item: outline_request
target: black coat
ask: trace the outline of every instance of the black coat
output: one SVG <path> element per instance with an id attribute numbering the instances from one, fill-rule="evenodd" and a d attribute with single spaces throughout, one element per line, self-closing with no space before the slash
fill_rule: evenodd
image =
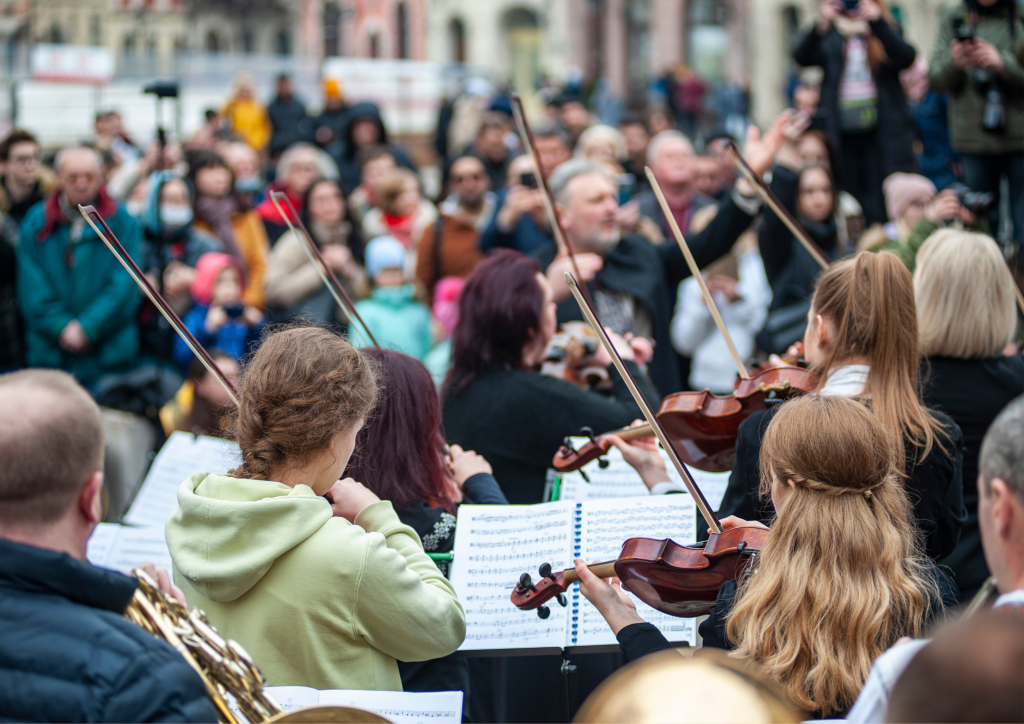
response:
<path id="1" fill-rule="evenodd" d="M 916 172 L 917 166 L 913 148 L 915 133 L 913 116 L 899 80 L 899 72 L 911 66 L 917 56 L 914 47 L 904 41 L 900 29 L 880 19 L 870 23 L 872 32 L 881 42 L 887 58 L 874 74 L 878 95 L 877 103 L 878 119 L 876 128 L 878 141 L 881 145 L 882 174 L 883 178 L 894 172 Z M 819 109 L 825 116 L 826 131 L 838 147 L 842 148 L 838 112 L 839 87 L 845 64 L 843 36 L 832 26 L 823 36 L 816 24 L 803 38 L 792 54 L 800 66 L 821 66 L 823 71 Z"/>
<path id="2" fill-rule="evenodd" d="M 924 381 L 923 394 L 925 404 L 950 416 L 962 430 L 964 440 L 963 461 L 963 494 L 967 517 L 956 548 L 942 563 L 952 570 L 954 579 L 966 598 L 983 583 L 989 574 L 981 544 L 978 522 L 978 491 L 979 455 L 983 437 L 994 419 L 1010 401 L 1024 393 L 1024 356 L 1019 354 L 1008 357 L 1002 356 L 988 359 L 970 360 L 936 357 L 926 361 L 923 372 Z"/>
<path id="3" fill-rule="evenodd" d="M 304 142 L 312 142 L 313 125 L 303 104 L 292 97 L 285 99 L 277 97 L 269 105 L 267 109 L 272 128 L 272 133 L 269 148 L 270 155 L 275 155 L 282 152 L 295 143 Z"/>
<path id="4" fill-rule="evenodd" d="M 217 722 L 217 716 L 202 681 L 176 650 L 122 616 L 137 587 L 134 579 L 74 559 L 67 555 L 0 539 L 0 721 L 35 722 Z"/>
<path id="5" fill-rule="evenodd" d="M 416 169 L 407 153 L 402 147 L 389 142 L 387 131 L 378 107 L 374 103 L 362 102 L 352 106 L 345 114 L 344 142 L 341 146 L 340 154 L 334 158 L 338 166 L 342 188 L 346 196 L 352 193 L 360 183 L 361 171 L 357 160 L 358 150 L 352 138 L 353 127 L 357 121 L 367 119 L 375 121 L 381 133 L 377 144 L 386 146 L 395 158 L 397 165 L 415 171 Z M 321 123 L 321 119 L 317 118 L 317 123 Z"/>
<path id="6" fill-rule="evenodd" d="M 966 518 L 963 500 L 962 468 L 964 439 L 959 427 L 946 415 L 932 412 L 934 416 L 947 431 L 951 439 L 944 443 L 949 452 L 944 451 L 936 445 L 925 459 L 911 458 L 908 477 L 904 483 L 919 529 L 923 535 L 925 553 L 933 560 L 942 560 L 954 550 Z M 759 459 L 762 439 L 779 406 L 755 413 L 740 424 L 736 446 L 737 455 L 719 511 L 721 519 L 732 515 L 770 525 L 775 512 L 771 500 L 761 500 L 757 494 L 760 482 Z M 914 446 L 905 440 L 908 459 L 915 454 Z"/>
<path id="7" fill-rule="evenodd" d="M 679 283 L 691 275 L 682 252 L 673 238 L 659 245 L 653 245 L 643 237 L 631 235 L 623 238 L 604 260 L 604 266 L 587 286 L 593 295 L 598 286 L 611 290 L 628 293 L 644 305 L 650 314 L 656 343 L 653 357 L 648 366 L 650 379 L 662 395 L 673 393 L 682 388 L 678 358 L 671 344 L 670 327 Z M 687 238 L 687 243 L 698 266 L 702 268 L 728 253 L 738 238 L 750 225 L 752 218 L 730 198 L 721 205 L 716 216 L 704 230 Z M 584 318 L 575 299 L 571 296 L 558 305 L 557 315 L 559 324 Z M 537 249 L 533 254 L 544 270 L 556 258 L 556 250 L 551 247 Z"/>

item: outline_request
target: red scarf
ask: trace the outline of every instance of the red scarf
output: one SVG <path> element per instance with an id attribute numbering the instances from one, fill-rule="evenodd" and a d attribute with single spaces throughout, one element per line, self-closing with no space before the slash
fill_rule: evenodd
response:
<path id="1" fill-rule="evenodd" d="M 44 224 L 37 236 L 37 241 L 41 243 L 46 241 L 54 231 L 55 226 L 59 224 L 70 225 L 72 221 L 66 217 L 61 207 L 59 200 L 60 190 L 50 196 L 45 202 L 45 219 Z M 107 193 L 105 186 L 101 185 L 93 204 L 98 214 L 107 221 L 118 211 L 118 205 Z"/>
<path id="2" fill-rule="evenodd" d="M 286 222 L 274 204 L 270 196 L 270 192 L 283 192 L 294 207 L 296 212 L 301 215 L 303 211 L 303 197 L 295 195 L 286 187 L 281 182 L 275 181 L 268 187 L 264 200 L 257 206 L 257 210 L 262 219 L 266 222 L 280 226 L 285 226 Z M 287 209 L 287 204 L 281 203 L 282 207 Z"/>

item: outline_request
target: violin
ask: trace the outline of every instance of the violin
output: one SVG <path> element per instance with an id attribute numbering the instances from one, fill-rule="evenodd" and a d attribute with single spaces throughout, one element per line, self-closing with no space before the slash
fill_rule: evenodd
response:
<path id="1" fill-rule="evenodd" d="M 719 589 L 725 582 L 736 580 L 747 570 L 752 558 L 762 549 L 769 531 L 763 527 L 745 526 L 710 534 L 706 542 L 683 546 L 670 540 L 632 538 L 625 541 L 617 560 L 587 566 L 596 575 L 603 578 L 618 577 L 623 588 L 657 610 L 673 616 L 689 618 L 710 613 L 714 608 Z M 534 582 L 528 573 L 523 573 L 511 595 L 511 602 L 521 610 L 536 610 L 541 619 L 547 619 L 551 611 L 545 604 L 554 597 L 562 607 L 566 605 L 565 592 L 580 579 L 575 569 L 553 572 L 549 563 L 539 566 L 540 580 Z"/>
<path id="2" fill-rule="evenodd" d="M 586 323 L 579 321 L 570 321 L 561 325 L 549 344 L 541 370 L 542 374 L 567 380 L 585 389 L 603 388 L 610 386 L 610 378 L 606 368 L 591 362 L 599 348 L 600 343 L 597 337 Z"/>
<path id="3" fill-rule="evenodd" d="M 707 472 L 724 472 L 732 469 L 739 425 L 755 412 L 798 395 L 815 390 L 819 376 L 805 366 L 791 365 L 769 368 L 745 379 L 739 379 L 732 395 L 716 395 L 707 390 L 696 392 L 677 392 L 664 398 L 657 415 L 680 459 L 686 464 Z M 567 437 L 552 459 L 552 468 L 561 473 L 578 470 L 595 459 L 601 459 L 611 446 L 608 436 L 614 435 L 628 441 L 655 435 L 650 425 L 645 424 L 595 436 L 586 428 L 581 432 L 591 440 L 577 450 Z"/>

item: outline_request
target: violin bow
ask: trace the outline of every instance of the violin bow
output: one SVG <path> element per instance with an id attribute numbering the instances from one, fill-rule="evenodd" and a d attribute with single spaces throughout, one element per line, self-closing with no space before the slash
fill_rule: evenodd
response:
<path id="1" fill-rule="evenodd" d="M 663 214 L 668 221 L 673 234 L 682 251 L 691 272 L 698 284 L 705 301 L 721 334 L 725 341 L 741 378 L 749 380 L 749 374 L 735 345 L 733 340 L 722 319 L 716 304 L 696 263 L 658 182 L 650 167 L 645 166 L 645 173 L 661 207 Z"/>
<path id="2" fill-rule="evenodd" d="M 828 257 L 807 234 L 790 212 L 778 199 L 774 194 L 753 171 L 747 162 L 739 152 L 735 143 L 730 140 L 722 140 L 721 147 L 748 181 L 753 185 L 756 191 L 812 257 L 825 270 L 832 264 Z"/>
<path id="3" fill-rule="evenodd" d="M 304 223 L 285 193 L 271 190 L 268 195 L 291 232 L 299 239 L 307 256 L 336 302 L 345 313 L 351 326 L 358 330 L 365 340 L 380 348 L 379 344 L 371 331 L 357 311 L 354 304 L 317 247 Z M 297 230 L 279 202 L 282 198 L 300 228 L 301 234 Z M 362 328 L 356 325 L 357 319 Z"/>
<path id="4" fill-rule="evenodd" d="M 575 252 L 571 247 L 562 227 L 561 218 L 548 184 L 547 178 L 535 149 L 535 141 L 531 127 L 524 111 L 521 98 L 517 92 L 510 93 L 510 103 L 524 149 L 531 159 L 535 169 L 535 174 L 541 194 L 546 214 L 552 226 L 553 235 L 555 239 L 559 254 L 568 256 L 576 277 L 582 279 L 575 257 Z M 585 284 L 581 288 L 587 300 L 591 301 L 589 293 Z"/>
<path id="5" fill-rule="evenodd" d="M 235 388 L 215 363 L 208 353 L 184 324 L 180 318 L 132 259 L 107 224 L 92 205 L 78 205 L 79 210 L 91 227 L 163 316 L 210 373 L 217 379 L 235 405 L 240 406 Z"/>
<path id="6" fill-rule="evenodd" d="M 714 533 L 724 532 L 717 516 L 710 506 L 688 469 L 678 456 L 659 420 L 630 373 L 625 367 L 622 360 L 597 317 L 596 312 L 590 303 L 583 296 L 575 278 L 567 271 L 564 279 L 588 322 L 595 332 L 611 358 L 616 368 L 629 389 L 633 397 L 693 498 L 698 508 Z"/>

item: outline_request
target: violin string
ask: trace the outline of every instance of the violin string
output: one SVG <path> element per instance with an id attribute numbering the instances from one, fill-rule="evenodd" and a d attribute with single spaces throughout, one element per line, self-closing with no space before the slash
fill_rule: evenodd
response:
<path id="1" fill-rule="evenodd" d="M 749 373 L 720 314 L 716 304 L 694 259 L 686 241 L 670 208 L 658 181 L 650 168 L 645 166 L 645 173 L 649 181 L 676 240 L 682 251 L 688 266 L 701 291 L 705 301 L 722 336 L 725 341 L 741 378 L 749 380 Z"/>
<path id="2" fill-rule="evenodd" d="M 762 179 L 758 178 L 747 162 L 739 152 L 735 143 L 730 140 L 723 140 L 720 145 L 748 181 L 752 184 L 757 192 L 771 209 L 794 235 L 812 257 L 823 269 L 827 269 L 831 264 L 826 254 L 810 237 L 788 210 L 765 184 Z"/>
<path id="3" fill-rule="evenodd" d="M 351 326 L 357 330 L 364 339 L 380 349 L 379 343 L 356 309 L 354 304 L 315 244 L 304 223 L 285 193 L 271 190 L 269 196 L 290 230 L 298 239 L 310 261 L 316 269 L 324 284 L 338 305 L 345 313 Z M 299 234 L 288 215 L 283 210 L 279 202 L 279 198 L 284 200 L 302 233 Z M 362 328 L 356 325 L 357 319 Z"/>
<path id="4" fill-rule="evenodd" d="M 546 174 L 535 151 L 535 141 L 531 127 L 525 113 L 520 95 L 513 92 L 510 96 L 510 102 L 523 145 L 533 163 L 545 210 L 553 229 L 553 234 L 560 252 L 566 253 L 577 278 L 583 279 L 576 261 L 575 253 L 562 226 L 560 215 L 549 187 Z M 582 288 L 583 292 L 589 303 L 594 306 L 585 283 Z"/>
<path id="5" fill-rule="evenodd" d="M 216 378 L 235 405 L 240 406 L 236 390 L 230 381 L 216 365 L 214 361 L 162 296 L 152 285 L 147 277 L 135 263 L 106 223 L 92 205 L 86 206 L 78 205 L 79 211 L 102 241 L 186 344 L 211 374 Z M 97 225 L 98 220 L 106 235 Z"/>
<path id="6" fill-rule="evenodd" d="M 630 373 L 625 367 L 621 358 L 608 337 L 597 316 L 596 312 L 583 296 L 575 279 L 570 272 L 565 272 L 565 279 L 582 312 L 598 336 L 637 403 L 689 491 L 701 513 L 714 532 L 719 533 L 723 531 L 719 519 L 708 503 L 702 492 L 686 466 L 680 459 L 656 415 Z"/>

